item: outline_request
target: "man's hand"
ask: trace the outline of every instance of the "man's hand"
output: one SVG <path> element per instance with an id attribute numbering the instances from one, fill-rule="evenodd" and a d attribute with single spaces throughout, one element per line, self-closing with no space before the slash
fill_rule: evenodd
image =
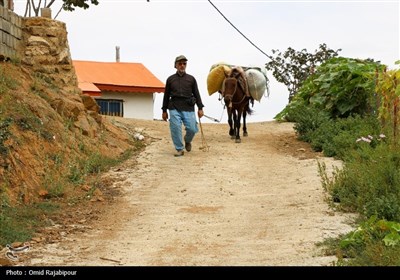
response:
<path id="1" fill-rule="evenodd" d="M 168 119 L 168 113 L 167 112 L 163 112 L 162 115 L 162 119 L 165 121 L 169 120 Z"/>
<path id="2" fill-rule="evenodd" d="M 198 112 L 198 117 L 200 118 L 204 116 L 204 113 L 202 109 L 199 109 Z"/>

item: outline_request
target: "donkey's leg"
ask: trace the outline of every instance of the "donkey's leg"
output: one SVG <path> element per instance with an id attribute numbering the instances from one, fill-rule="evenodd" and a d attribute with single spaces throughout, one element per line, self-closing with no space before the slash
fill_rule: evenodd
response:
<path id="1" fill-rule="evenodd" d="M 232 109 L 230 108 L 227 109 L 228 115 L 228 123 L 230 128 L 229 130 L 229 134 L 231 137 L 231 139 L 234 139 L 234 134 L 235 136 L 234 130 L 234 126 L 232 118 Z"/>
<path id="2" fill-rule="evenodd" d="M 236 136 L 235 141 L 236 143 L 240 143 L 241 142 L 240 135 L 240 122 L 242 114 L 241 109 L 237 110 L 237 115 L 235 110 L 234 114 L 234 118 L 235 122 L 234 121 L 235 127 L 235 132 Z"/>
<path id="3" fill-rule="evenodd" d="M 246 137 L 248 136 L 246 122 L 246 118 L 247 112 L 246 107 L 243 111 L 243 136 Z"/>

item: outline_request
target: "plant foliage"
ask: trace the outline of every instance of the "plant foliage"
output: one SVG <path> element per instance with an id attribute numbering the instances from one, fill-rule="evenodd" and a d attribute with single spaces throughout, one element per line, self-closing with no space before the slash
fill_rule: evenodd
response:
<path id="1" fill-rule="evenodd" d="M 386 134 L 392 138 L 394 144 L 398 144 L 398 137 L 400 130 L 400 110 L 399 106 L 400 90 L 400 70 L 391 70 L 387 71 L 385 67 L 384 69 L 377 70 L 376 75 L 377 79 L 376 84 L 376 91 L 378 96 L 379 108 L 379 114 L 378 116 L 384 128 Z"/>
<path id="2" fill-rule="evenodd" d="M 368 219 L 360 223 L 357 229 L 345 235 L 340 241 L 337 249 L 340 253 L 341 257 L 338 263 L 340 265 L 365 266 L 396 266 L 400 265 L 400 257 L 399 253 L 400 239 L 400 223 L 389 221 L 382 219 L 378 220 L 377 216 L 373 216 Z"/>
<path id="3" fill-rule="evenodd" d="M 377 109 L 375 89 L 375 72 L 379 69 L 384 69 L 383 65 L 370 59 L 364 60 L 340 57 L 330 59 L 317 68 L 316 72 L 313 75 L 309 76 L 293 99 L 274 119 L 285 120 L 287 115 L 295 108 L 301 105 L 309 106 L 327 112 L 331 118 L 341 118 L 356 114 L 363 116 L 367 114 L 374 114 Z"/>

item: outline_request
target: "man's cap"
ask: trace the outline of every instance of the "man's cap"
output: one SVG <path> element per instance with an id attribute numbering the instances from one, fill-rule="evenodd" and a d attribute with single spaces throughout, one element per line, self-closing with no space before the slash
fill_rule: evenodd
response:
<path id="1" fill-rule="evenodd" d="M 188 60 L 184 55 L 180 55 L 176 57 L 174 65 L 175 67 L 175 65 L 178 61 L 185 60 L 183 61 L 188 61 Z"/>

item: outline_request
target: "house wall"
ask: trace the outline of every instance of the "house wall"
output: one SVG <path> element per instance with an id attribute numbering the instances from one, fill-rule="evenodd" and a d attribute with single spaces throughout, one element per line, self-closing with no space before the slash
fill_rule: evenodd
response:
<path id="1" fill-rule="evenodd" d="M 123 105 L 124 111 L 124 118 L 132 118 L 148 120 L 153 120 L 153 94 L 145 93 L 125 93 L 111 92 L 103 91 L 101 97 L 96 97 L 99 99 L 118 99 L 124 101 Z"/>

